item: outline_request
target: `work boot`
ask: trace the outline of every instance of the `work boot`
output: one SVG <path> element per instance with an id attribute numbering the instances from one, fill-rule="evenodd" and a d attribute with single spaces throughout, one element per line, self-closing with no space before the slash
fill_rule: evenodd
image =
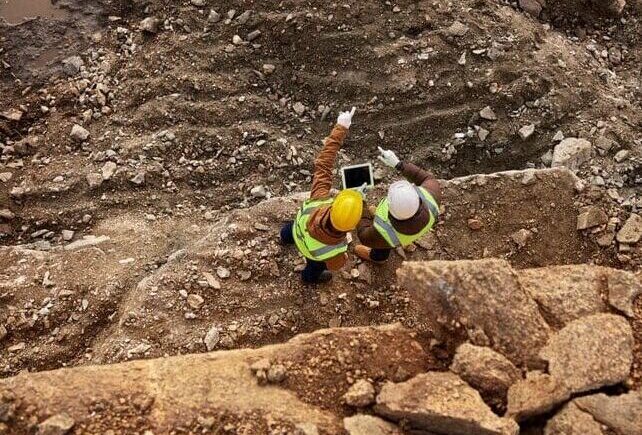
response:
<path id="1" fill-rule="evenodd" d="M 376 261 L 372 260 L 370 256 L 371 252 L 371 248 L 367 247 L 364 245 L 357 245 L 354 250 L 355 254 L 360 258 L 365 261 L 372 262 L 378 264 L 382 264 L 386 261 Z"/>
<path id="2" fill-rule="evenodd" d="M 331 281 L 333 277 L 333 275 L 330 271 L 326 270 L 324 270 L 320 275 L 318 279 L 318 282 L 321 283 L 326 283 Z"/>
<path id="3" fill-rule="evenodd" d="M 327 283 L 331 281 L 333 277 L 333 275 L 330 271 L 326 270 L 325 270 L 321 272 L 321 273 L 316 280 L 317 281 L 306 281 L 304 278 L 303 281 L 304 285 L 311 286 L 319 284 L 323 284 Z"/>

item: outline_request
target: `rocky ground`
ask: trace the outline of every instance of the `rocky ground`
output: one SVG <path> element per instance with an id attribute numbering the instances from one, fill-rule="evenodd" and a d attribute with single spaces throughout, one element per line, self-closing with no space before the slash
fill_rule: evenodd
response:
<path id="1" fill-rule="evenodd" d="M 72 1 L 56 3 L 57 16 L 0 24 L 0 374 L 8 379 L 1 385 L 0 430 L 31 431 L 51 415 L 67 414 L 77 432 L 192 432 L 215 428 L 232 433 L 290 433 L 302 421 L 318 426 L 319 433 L 377 433 L 413 430 L 441 433 L 513 433 L 518 422 L 525 433 L 567 433 L 579 426 L 592 433 L 622 433 L 639 422 L 605 417 L 611 408 L 639 410 L 641 320 L 639 272 L 642 261 L 642 176 L 641 5 L 635 1 L 498 1 L 337 3 L 291 0 L 274 5 L 243 1 Z M 328 287 L 306 288 L 295 275 L 303 263 L 296 253 L 277 244 L 279 224 L 291 218 L 310 185 L 314 157 L 340 109 L 354 105 L 358 110 L 339 164 L 373 161 L 379 186 L 368 198 L 375 203 L 395 176 L 376 162 L 376 145 L 390 148 L 445 179 L 441 219 L 434 232 L 379 268 L 353 261 Z M 385 353 L 413 366 L 403 375 L 355 362 L 344 384 L 326 374 L 272 393 L 241 369 L 226 376 L 237 391 L 254 391 L 266 401 L 242 412 L 235 407 L 203 411 L 209 392 L 180 391 L 178 372 L 157 371 L 165 359 L 100 368 L 89 365 L 270 345 L 327 327 L 340 338 L 359 326 L 373 343 L 381 342 L 379 324 L 403 323 L 412 351 L 398 338 Z M 44 392 L 26 400 L 26 389 L 52 382 L 51 395 L 84 388 L 82 381 L 96 377 L 93 369 L 105 374 L 107 384 L 121 373 L 151 371 L 169 383 L 154 387 L 132 375 L 132 384 L 106 385 L 105 396 L 89 402 L 50 402 Z M 340 395 L 363 378 L 359 388 L 373 392 L 364 408 L 387 421 L 368 416 L 342 423 L 356 408 L 344 406 Z M 298 356 L 278 360 L 288 374 L 313 372 L 319 361 Z M 218 355 L 251 366 L 260 355 L 274 360 L 271 347 Z M 604 362 L 572 346 L 577 341 L 618 362 L 607 373 Z M 177 358 L 187 371 L 203 372 L 206 356 Z M 436 396 L 404 404 L 392 402 L 424 388 Z M 431 403 L 449 399 L 455 393 L 464 416 Z M 161 406 L 131 404 L 129 397 L 139 390 Z M 176 396 L 195 412 L 177 416 L 169 412 Z M 277 411 L 274 425 L 264 405 L 281 401 L 294 404 Z M 69 366 L 89 366 L 78 371 L 23 375 Z M 337 385 L 319 400 L 322 378 Z M 344 370 L 334 360 L 321 365 L 327 373 Z M 314 335 L 285 343 L 283 349 L 294 349 Z M 184 373 L 196 390 L 202 378 Z M 440 261 L 402 267 L 403 261 Z M 478 366 L 501 367 L 490 375 Z M 495 258 L 489 262 L 441 262 Z M 269 379 L 270 366 L 255 373 Z M 86 419 L 88 408 L 101 420 Z"/>

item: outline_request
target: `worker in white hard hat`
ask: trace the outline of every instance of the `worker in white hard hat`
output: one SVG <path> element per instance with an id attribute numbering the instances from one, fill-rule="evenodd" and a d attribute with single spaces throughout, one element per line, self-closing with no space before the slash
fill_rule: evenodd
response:
<path id="1" fill-rule="evenodd" d="M 357 233 L 361 244 L 355 247 L 355 254 L 363 260 L 381 263 L 388 259 L 392 248 L 408 246 L 431 230 L 438 217 L 441 197 L 441 188 L 439 183 L 431 173 L 408 162 L 402 162 L 393 151 L 379 148 L 379 158 L 385 165 L 397 169 L 407 179 L 395 182 L 389 187 L 387 195 L 379 204 L 374 214 L 364 211 L 364 215 L 357 229 Z"/>

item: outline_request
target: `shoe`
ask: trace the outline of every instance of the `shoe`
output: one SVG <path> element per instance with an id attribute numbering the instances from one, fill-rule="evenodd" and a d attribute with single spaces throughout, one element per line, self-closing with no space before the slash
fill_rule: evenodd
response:
<path id="1" fill-rule="evenodd" d="M 318 282 L 321 283 L 326 283 L 331 281 L 333 277 L 333 275 L 330 271 L 326 270 L 324 270 L 320 275 L 318 279 Z"/>
<path id="2" fill-rule="evenodd" d="M 333 275 L 330 271 L 326 270 L 324 270 L 319 276 L 316 281 L 313 282 L 304 280 L 303 281 L 304 284 L 309 286 L 318 284 L 322 284 L 327 283 L 331 281 L 333 277 Z"/>
<path id="3" fill-rule="evenodd" d="M 355 254 L 361 259 L 365 261 L 371 262 L 377 264 L 382 264 L 386 261 L 375 261 L 370 258 L 371 248 L 367 247 L 364 245 L 357 245 L 354 250 Z"/>

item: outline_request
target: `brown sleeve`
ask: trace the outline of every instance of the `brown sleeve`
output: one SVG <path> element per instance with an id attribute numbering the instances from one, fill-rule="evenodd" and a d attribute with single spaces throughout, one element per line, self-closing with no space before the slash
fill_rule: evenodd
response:
<path id="1" fill-rule="evenodd" d="M 343 253 L 343 254 L 338 255 L 329 259 L 325 261 L 328 270 L 332 271 L 336 271 L 342 269 L 346 263 L 347 259 L 347 254 Z"/>
<path id="2" fill-rule="evenodd" d="M 374 226 L 372 218 L 362 218 L 357 229 L 357 233 L 359 240 L 362 244 L 371 248 L 379 249 L 383 249 L 390 248 L 390 246 L 384 238 L 379 233 Z"/>
<path id="3" fill-rule="evenodd" d="M 324 139 L 324 144 L 323 148 L 315 161 L 315 166 L 311 194 L 311 199 L 318 199 L 330 197 L 330 191 L 332 184 L 332 173 L 335 163 L 338 151 L 342 145 L 348 131 L 345 127 L 336 124 L 329 136 Z"/>
<path id="4" fill-rule="evenodd" d="M 424 187 L 428 192 L 432 194 L 433 198 L 440 204 L 442 198 L 440 183 L 436 179 L 432 173 L 417 166 L 412 163 L 406 162 L 400 162 L 397 168 L 409 181 L 418 186 Z"/>

